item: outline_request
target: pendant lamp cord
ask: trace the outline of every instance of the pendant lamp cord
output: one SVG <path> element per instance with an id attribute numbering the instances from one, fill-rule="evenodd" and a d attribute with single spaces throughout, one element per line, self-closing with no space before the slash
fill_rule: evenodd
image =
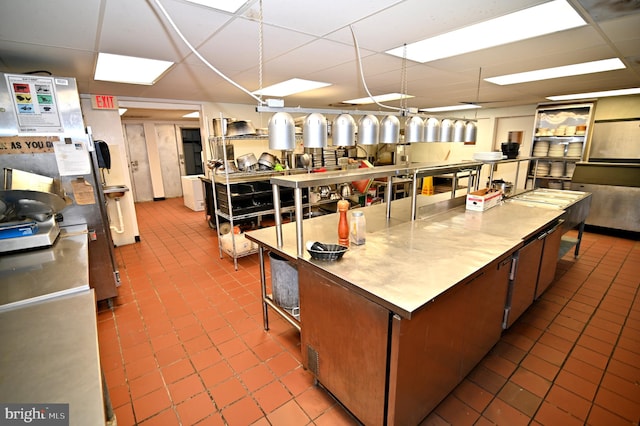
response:
<path id="1" fill-rule="evenodd" d="M 358 64 L 360 73 L 361 81 L 367 94 L 372 100 L 375 104 L 383 108 L 385 108 L 399 111 L 401 108 L 390 106 L 385 105 L 378 102 L 373 96 L 369 90 L 366 83 L 364 76 L 363 68 L 359 48 L 358 42 L 354 31 L 352 26 L 349 25 L 353 40 Z"/>
<path id="2" fill-rule="evenodd" d="M 481 80 L 482 72 L 482 67 L 479 67 L 479 71 L 477 84 L 476 101 L 476 105 L 479 105 L 479 97 Z M 475 113 L 475 117 L 477 120 L 477 114 L 478 112 L 476 107 Z"/>
<path id="3" fill-rule="evenodd" d="M 179 29 L 165 9 L 162 5 L 159 0 L 153 0 L 157 7 L 173 29 L 193 54 L 209 68 L 225 80 L 234 86 L 247 94 L 257 101 L 260 105 L 264 104 L 261 98 L 255 95 L 225 75 L 205 59 L 189 42 Z"/>
<path id="4" fill-rule="evenodd" d="M 407 108 L 407 103 L 408 99 L 407 95 L 408 93 L 407 70 L 407 46 L 406 42 L 403 46 L 403 55 L 401 71 L 401 87 L 400 92 L 402 96 L 400 102 L 400 107 L 402 111 L 406 112 Z"/>
<path id="5" fill-rule="evenodd" d="M 263 104 L 262 98 L 263 80 L 263 45 L 264 41 L 263 22 L 263 1 L 261 0 L 259 2 L 259 38 L 258 48 L 259 62 L 259 92 L 258 99 L 260 104 Z"/>

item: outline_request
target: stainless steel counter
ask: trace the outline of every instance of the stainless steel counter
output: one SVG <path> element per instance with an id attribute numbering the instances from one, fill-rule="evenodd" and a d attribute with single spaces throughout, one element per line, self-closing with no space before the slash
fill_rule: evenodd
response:
<path id="1" fill-rule="evenodd" d="M 105 424 L 105 408 L 98 348 L 95 292 L 89 285 L 88 239 L 86 225 L 62 227 L 59 237 L 52 248 L 17 253 L 0 257 L 0 361 L 0 401 L 4 403 L 37 404 L 69 403 L 69 424 L 79 426 Z"/>
<path id="2" fill-rule="evenodd" d="M 96 328 L 95 299 L 93 289 L 34 303 L 14 309 L 0 312 L 0 382 L 0 400 L 4 403 L 69 403 L 70 424 L 79 426 L 104 424 L 105 420 Z"/>
<path id="3" fill-rule="evenodd" d="M 526 238 L 555 223 L 565 214 L 564 210 L 504 203 L 485 212 L 467 211 L 464 205 L 465 196 L 433 202 L 439 199 L 420 195 L 416 201 L 419 207 L 414 221 L 412 200 L 392 202 L 390 218 L 386 216 L 387 205 L 379 205 L 363 208 L 367 221 L 366 244 L 359 246 L 351 246 L 341 260 L 332 262 L 311 259 L 307 252 L 297 256 L 297 223 L 282 225 L 283 237 L 279 242 L 272 228 L 249 232 L 246 236 L 260 245 L 260 253 L 264 321 L 268 330 L 267 306 L 271 307 L 288 319 L 267 296 L 264 274 L 264 250 L 271 250 L 290 258 L 297 265 L 300 302 L 300 323 L 290 322 L 301 330 L 301 352 L 303 365 L 364 424 L 417 424 L 458 384 L 499 339 L 506 305 L 513 254 L 522 247 Z M 338 216 L 334 214 L 303 221 L 305 239 L 331 243 L 336 241 Z"/>
<path id="4" fill-rule="evenodd" d="M 351 247 L 340 261 L 328 262 L 313 260 L 306 251 L 300 258 L 296 254 L 295 223 L 283 225 L 284 245 L 278 248 L 274 229 L 267 228 L 247 233 L 249 239 L 289 259 L 311 263 L 350 284 L 352 290 L 406 318 L 438 296 L 503 255 L 518 248 L 524 239 L 564 214 L 563 210 L 504 204 L 484 212 L 465 211 L 464 206 L 451 208 L 455 201 L 446 201 L 434 204 L 423 204 L 418 210 L 420 220 L 411 221 L 406 200 L 392 202 L 392 216 L 388 222 L 384 215 L 384 204 L 363 208 L 367 221 L 367 240 L 365 245 Z M 303 221 L 306 241 L 336 242 L 337 238 L 337 215 L 328 215 Z M 429 197 L 418 197 L 421 203 L 432 201 Z"/>
<path id="5" fill-rule="evenodd" d="M 74 226 L 61 228 L 61 233 L 53 247 L 49 248 L 6 255 L 0 257 L 0 311 L 10 309 L 44 299 L 89 290 L 88 240 L 86 226 Z"/>

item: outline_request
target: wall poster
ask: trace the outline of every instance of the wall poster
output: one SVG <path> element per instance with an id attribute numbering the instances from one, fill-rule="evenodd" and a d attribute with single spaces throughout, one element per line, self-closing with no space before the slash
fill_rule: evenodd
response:
<path id="1" fill-rule="evenodd" d="M 29 76 L 21 75 L 15 75 L 7 74 L 6 77 L 9 89 L 11 93 L 12 101 L 16 114 L 20 133 L 64 133 L 55 91 L 54 77 L 30 75 Z"/>

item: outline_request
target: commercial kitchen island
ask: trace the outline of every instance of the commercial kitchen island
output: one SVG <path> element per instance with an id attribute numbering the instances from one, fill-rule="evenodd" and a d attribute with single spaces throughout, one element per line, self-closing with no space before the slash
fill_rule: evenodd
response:
<path id="1" fill-rule="evenodd" d="M 419 206 L 430 197 L 420 197 L 414 221 L 408 207 L 409 200 L 392 201 L 390 217 L 385 216 L 385 204 L 364 208 L 367 224 L 366 244 L 352 247 L 341 260 L 333 262 L 313 260 L 306 252 L 300 255 L 297 250 L 298 223 L 281 225 L 282 237 L 272 227 L 250 232 L 246 236 L 258 244 L 262 265 L 265 251 L 271 251 L 288 260 L 297 267 L 299 291 L 302 364 L 315 375 L 319 383 L 335 396 L 358 420 L 367 425 L 417 425 L 471 370 L 500 338 L 509 301 L 515 291 L 531 294 L 527 305 L 533 302 L 537 280 L 529 280 L 525 289 L 512 279 L 514 259 L 529 240 L 543 241 L 539 251 L 533 253 L 536 279 L 547 237 L 554 270 L 557 259 L 560 232 L 555 232 L 564 214 L 563 210 L 506 203 L 484 212 L 465 211 L 464 196 L 429 205 Z M 302 228 L 306 241 L 337 242 L 337 214 L 303 220 Z M 268 320 L 265 306 L 265 329 Z M 436 219 L 444 213 L 446 220 Z"/>

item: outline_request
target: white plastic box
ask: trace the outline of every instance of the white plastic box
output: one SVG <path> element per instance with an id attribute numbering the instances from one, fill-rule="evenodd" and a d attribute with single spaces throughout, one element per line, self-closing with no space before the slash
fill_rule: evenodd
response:
<path id="1" fill-rule="evenodd" d="M 182 176 L 182 188 L 184 203 L 185 206 L 195 211 L 202 211 L 205 209 L 204 188 L 203 183 L 199 177 L 204 177 L 204 175 L 190 175 L 188 176 Z"/>

